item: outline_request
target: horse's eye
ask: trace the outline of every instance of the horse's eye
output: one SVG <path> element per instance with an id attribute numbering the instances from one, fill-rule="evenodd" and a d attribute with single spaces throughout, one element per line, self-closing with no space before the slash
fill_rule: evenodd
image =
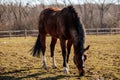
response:
<path id="1" fill-rule="evenodd" d="M 84 61 L 88 58 L 86 57 L 88 56 L 84 55 Z"/>

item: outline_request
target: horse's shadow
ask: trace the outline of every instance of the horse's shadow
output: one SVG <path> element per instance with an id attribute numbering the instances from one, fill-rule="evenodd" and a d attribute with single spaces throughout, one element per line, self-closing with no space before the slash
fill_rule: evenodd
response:
<path id="1" fill-rule="evenodd" d="M 8 76 L 9 74 L 13 74 L 22 73 L 24 71 L 34 70 L 32 69 L 36 70 L 34 69 L 42 69 L 40 68 L 35 68 L 31 69 L 24 69 L 11 71 L 2 73 L 0 73 L 0 80 L 21 80 L 27 78 L 35 78 L 41 80 L 55 80 L 59 79 L 70 78 L 71 76 L 67 75 L 62 74 L 64 75 L 59 74 L 61 75 L 57 75 L 50 77 L 44 77 L 46 78 L 39 77 L 45 74 L 47 74 L 47 72 L 46 71 L 34 73 L 35 74 L 29 74 L 25 76 L 19 77 L 12 76 Z M 78 77 L 76 76 L 72 76 L 73 77 Z M 52 71 L 51 74 L 53 74 Z"/>
<path id="2" fill-rule="evenodd" d="M 55 80 L 60 79 L 64 79 L 64 78 L 68 79 L 72 76 L 66 75 L 58 75 L 51 77 L 42 78 L 39 80 Z"/>
<path id="3" fill-rule="evenodd" d="M 1 76 L 0 74 L 0 80 L 18 80 L 13 76 Z"/>
<path id="4" fill-rule="evenodd" d="M 22 71 L 26 71 L 31 69 L 21 69 L 19 70 L 15 70 L 2 73 L 0 73 L 0 75 L 4 75 L 17 73 L 21 73 Z"/>
<path id="5" fill-rule="evenodd" d="M 47 72 L 41 72 L 33 74 L 32 74 L 22 77 L 8 76 L 10 74 L 14 74 L 21 73 L 25 71 L 33 70 L 34 69 L 34 70 L 37 69 L 42 69 L 40 68 L 33 68 L 31 69 L 23 69 L 10 71 L 2 73 L 0 73 L 0 80 L 20 80 L 24 78 L 29 78 L 36 77 L 42 75 L 43 75 Z M 7 75 L 7 76 L 6 77 L 6 75 Z"/>
<path id="6" fill-rule="evenodd" d="M 45 73 L 37 73 L 29 75 L 22 77 L 17 77 L 19 78 L 12 76 L 0 76 L 0 80 L 21 80 L 27 78 L 38 78 L 36 77 L 44 74 Z"/>

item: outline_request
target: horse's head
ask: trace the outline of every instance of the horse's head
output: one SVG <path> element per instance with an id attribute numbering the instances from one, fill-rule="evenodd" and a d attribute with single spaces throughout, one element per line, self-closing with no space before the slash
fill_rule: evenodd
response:
<path id="1" fill-rule="evenodd" d="M 89 44 L 85 49 L 81 50 L 81 52 L 77 54 L 74 55 L 74 62 L 76 65 L 78 69 L 80 77 L 81 76 L 83 76 L 85 72 L 85 68 L 84 70 L 85 66 L 84 64 L 86 59 L 87 59 L 86 52 L 89 48 L 90 46 Z"/>

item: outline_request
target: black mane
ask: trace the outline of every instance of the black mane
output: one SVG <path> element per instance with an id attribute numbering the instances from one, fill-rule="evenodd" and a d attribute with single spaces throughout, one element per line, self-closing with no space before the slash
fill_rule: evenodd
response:
<path id="1" fill-rule="evenodd" d="M 84 27 L 81 22 L 75 9 L 73 6 L 69 6 L 67 7 L 72 14 L 73 18 L 73 22 L 76 28 L 77 34 L 78 32 L 78 40 L 79 38 L 78 43 L 79 50 L 77 50 L 77 53 L 81 51 L 82 49 L 83 51 L 85 39 L 85 34 Z"/>

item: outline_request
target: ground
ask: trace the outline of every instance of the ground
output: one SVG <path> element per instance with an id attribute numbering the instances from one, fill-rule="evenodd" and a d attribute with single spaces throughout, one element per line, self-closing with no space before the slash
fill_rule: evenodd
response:
<path id="1" fill-rule="evenodd" d="M 120 35 L 87 35 L 86 38 L 86 47 L 88 44 L 91 45 L 90 49 L 87 54 L 87 60 L 85 64 L 86 68 L 86 72 L 85 76 L 81 77 L 78 76 L 78 72 L 76 67 L 74 63 L 73 62 L 73 47 L 71 53 L 69 62 L 70 72 L 69 74 L 64 74 L 63 71 L 62 62 L 61 48 L 60 50 L 59 39 L 55 49 L 55 56 L 58 69 L 52 69 L 52 61 L 50 55 L 50 51 L 49 47 L 51 38 L 49 37 L 47 37 L 47 45 L 46 58 L 47 62 L 48 70 L 46 70 L 42 69 L 42 57 L 39 58 L 33 57 L 30 55 L 30 50 L 34 44 L 36 40 L 36 37 L 28 37 L 25 39 L 24 37 L 10 38 L 12 39 L 6 38 L 0 38 L 0 80 L 58 80 L 82 80 L 120 80 Z"/>

